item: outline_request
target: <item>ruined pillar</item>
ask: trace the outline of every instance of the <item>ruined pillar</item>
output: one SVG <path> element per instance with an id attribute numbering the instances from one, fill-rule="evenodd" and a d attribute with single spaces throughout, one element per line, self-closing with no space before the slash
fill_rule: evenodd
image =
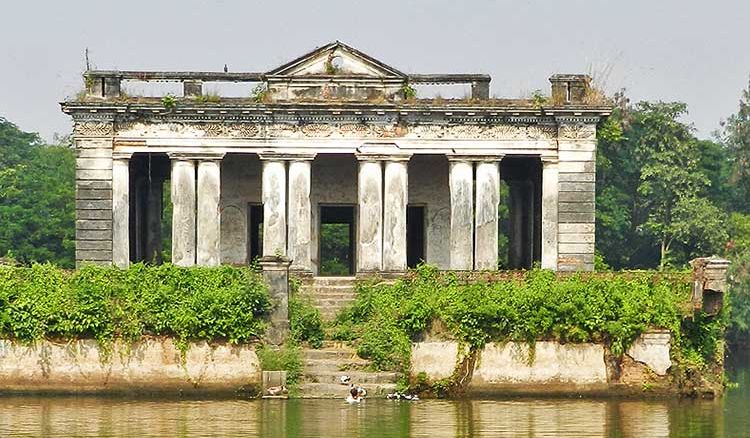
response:
<path id="1" fill-rule="evenodd" d="M 173 207 L 172 230 L 172 263 L 179 266 L 194 266 L 196 261 L 196 216 L 195 212 L 196 204 L 196 197 L 195 184 L 196 180 L 195 169 L 195 162 L 183 156 L 176 156 L 172 155 L 171 194 Z"/>
<path id="2" fill-rule="evenodd" d="M 499 165 L 500 157 L 479 161 L 476 166 L 476 197 L 475 228 L 474 269 L 481 270 L 496 270 L 498 266 L 498 215 L 500 182 Z"/>
<path id="3" fill-rule="evenodd" d="M 196 260 L 197 264 L 203 266 L 216 266 L 220 264 L 220 161 L 224 154 L 219 154 L 214 157 L 201 157 L 198 166 L 197 193 L 197 237 Z"/>
<path id="4" fill-rule="evenodd" d="M 289 165 L 289 202 L 288 249 L 287 253 L 291 260 L 291 269 L 303 273 L 312 273 L 312 212 L 310 196 L 311 186 L 311 164 L 316 154 L 294 156 Z"/>
<path id="5" fill-rule="evenodd" d="M 261 154 L 260 158 L 263 162 L 262 179 L 263 221 L 263 256 L 285 256 L 287 248 L 286 203 L 286 166 L 284 161 L 275 154 Z"/>
<path id="6" fill-rule="evenodd" d="M 408 199 L 408 166 L 409 154 L 402 157 L 389 159 L 385 164 L 384 181 L 385 188 L 384 194 L 383 243 L 383 270 L 389 272 L 399 272 L 407 270 L 407 260 L 406 215 Z"/>
<path id="7" fill-rule="evenodd" d="M 541 232 L 542 236 L 541 257 L 541 268 L 546 269 L 557 270 L 558 252 L 558 196 L 559 192 L 558 173 L 558 162 L 557 157 L 543 157 L 542 160 L 543 167 L 542 172 L 542 215 Z"/>
<path id="8" fill-rule="evenodd" d="M 383 207 L 382 190 L 383 186 L 382 165 L 376 158 L 358 153 L 359 166 L 358 185 L 358 203 L 359 207 L 358 214 L 359 223 L 357 229 L 358 234 L 357 245 L 357 272 L 377 272 L 382 270 L 383 250 L 382 251 Z"/>
<path id="9" fill-rule="evenodd" d="M 123 154 L 119 153 L 113 156 L 112 170 L 112 261 L 115 266 L 122 268 L 128 268 L 130 260 L 130 237 L 129 226 L 130 198 L 129 194 L 130 176 L 129 167 L 131 154 Z"/>
<path id="10" fill-rule="evenodd" d="M 449 157 L 449 175 L 450 197 L 451 204 L 450 209 L 450 266 L 452 270 L 473 270 L 473 169 L 472 162 L 465 158 L 457 156 Z"/>
<path id="11" fill-rule="evenodd" d="M 266 332 L 265 337 L 269 342 L 276 345 L 280 345 L 285 342 L 289 334 L 290 325 L 289 320 L 289 274 L 290 260 L 282 256 L 263 256 L 257 261 L 261 267 L 263 279 L 268 286 L 270 298 L 273 304 L 270 317 L 270 326 Z"/>

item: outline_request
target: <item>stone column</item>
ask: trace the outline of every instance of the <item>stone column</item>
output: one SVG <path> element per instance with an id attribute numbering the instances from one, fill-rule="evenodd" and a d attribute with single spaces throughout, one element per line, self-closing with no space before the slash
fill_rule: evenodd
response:
<path id="1" fill-rule="evenodd" d="M 499 176 L 499 157 L 480 161 L 476 164 L 476 195 L 475 228 L 474 269 L 481 270 L 496 270 L 498 263 L 498 217 L 500 177 Z"/>
<path id="2" fill-rule="evenodd" d="M 195 266 L 196 258 L 196 196 L 195 185 L 196 181 L 195 162 L 183 156 L 171 156 L 172 160 L 171 189 L 171 195 L 173 207 L 172 230 L 172 263 L 179 266 Z"/>
<path id="3" fill-rule="evenodd" d="M 359 166 L 358 185 L 358 200 L 359 208 L 358 212 L 357 267 L 357 272 L 377 272 L 382 270 L 383 253 L 382 248 L 382 228 L 383 209 L 382 190 L 383 186 L 382 163 L 377 158 L 358 153 Z"/>
<path id="4" fill-rule="evenodd" d="M 273 306 L 270 317 L 270 326 L 265 335 L 266 339 L 271 343 L 276 345 L 280 345 L 287 339 L 289 332 L 289 274 L 290 260 L 284 257 L 268 256 L 264 256 L 259 259 L 259 263 L 262 269 L 262 274 L 265 281 L 269 288 L 269 292 Z"/>
<path id="5" fill-rule="evenodd" d="M 260 157 L 263 162 L 262 179 L 262 193 L 264 222 L 263 227 L 263 256 L 285 256 L 287 248 L 286 203 L 286 166 L 282 158 L 274 154 L 261 154 Z"/>
<path id="6" fill-rule="evenodd" d="M 288 249 L 287 253 L 291 260 L 291 270 L 306 273 L 312 273 L 312 212 L 310 196 L 311 186 L 311 164 L 316 154 L 294 156 L 289 163 L 289 201 L 288 212 L 289 216 L 288 235 Z"/>
<path id="7" fill-rule="evenodd" d="M 398 272 L 405 271 L 407 267 L 406 211 L 408 200 L 408 162 L 410 155 L 397 158 L 389 158 L 385 165 L 384 180 L 385 187 L 384 197 L 383 242 L 383 270 L 387 272 Z"/>
<path id="8" fill-rule="evenodd" d="M 542 241 L 541 250 L 541 268 L 546 269 L 557 270 L 558 252 L 558 195 L 559 191 L 558 176 L 558 162 L 557 157 L 548 158 L 543 156 L 542 161 L 543 166 L 542 175 L 542 210 L 541 237 Z"/>
<path id="9" fill-rule="evenodd" d="M 452 270 L 473 270 L 473 163 L 465 158 L 449 156 L 449 179 L 451 208 L 450 215 L 450 266 Z"/>
<path id="10" fill-rule="evenodd" d="M 220 264 L 220 161 L 224 154 L 220 154 L 215 157 L 206 158 L 202 157 L 198 164 L 197 195 L 197 238 L 196 261 L 199 266 L 216 266 Z"/>
<path id="11" fill-rule="evenodd" d="M 129 167 L 131 154 L 124 154 L 118 153 L 113 155 L 112 171 L 112 261 L 115 266 L 122 268 L 128 268 L 130 260 L 130 237 L 129 226 L 130 198 L 129 194 L 130 176 Z"/>

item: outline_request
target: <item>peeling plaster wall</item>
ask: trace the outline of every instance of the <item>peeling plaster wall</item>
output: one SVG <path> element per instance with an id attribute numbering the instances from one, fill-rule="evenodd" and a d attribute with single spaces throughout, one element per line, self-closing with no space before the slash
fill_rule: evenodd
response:
<path id="1" fill-rule="evenodd" d="M 448 175 L 448 161 L 444 155 L 414 155 L 408 163 L 408 186 L 409 190 L 408 199 L 409 205 L 425 207 L 425 250 L 426 262 L 431 264 L 441 269 L 450 269 L 450 199 Z"/>
<path id="2" fill-rule="evenodd" d="M 79 340 L 63 343 L 57 343 L 45 340 L 29 345 L 21 344 L 7 340 L 0 340 L 0 392 L 43 392 L 56 393 L 175 392 L 202 393 L 217 392 L 232 393 L 259 385 L 261 369 L 254 345 L 231 346 L 224 344 L 190 343 L 183 362 L 175 342 L 169 338 L 148 338 L 129 346 L 116 341 L 109 357 L 105 356 L 95 340 Z"/>
<path id="3" fill-rule="evenodd" d="M 261 203 L 261 182 L 262 168 L 260 159 L 255 154 L 227 154 L 221 162 L 221 262 L 227 264 L 248 264 L 248 240 L 248 203 Z"/>

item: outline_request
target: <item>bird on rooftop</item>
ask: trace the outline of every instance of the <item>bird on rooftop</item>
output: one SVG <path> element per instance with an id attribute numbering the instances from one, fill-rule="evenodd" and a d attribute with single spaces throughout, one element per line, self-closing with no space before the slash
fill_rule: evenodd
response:
<path id="1" fill-rule="evenodd" d="M 224 69 L 223 69 L 226 74 L 228 72 L 228 68 L 227 64 L 224 64 Z"/>

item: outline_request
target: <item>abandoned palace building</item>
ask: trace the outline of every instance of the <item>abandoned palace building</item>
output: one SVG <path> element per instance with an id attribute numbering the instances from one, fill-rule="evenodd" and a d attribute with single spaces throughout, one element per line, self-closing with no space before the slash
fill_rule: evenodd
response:
<path id="1" fill-rule="evenodd" d="M 445 270 L 489 270 L 531 267 L 535 262 L 554 270 L 593 270 L 596 125 L 611 109 L 594 95 L 586 75 L 552 75 L 550 98 L 490 99 L 490 76 L 479 74 L 406 74 L 340 42 L 333 42 L 266 73 L 220 72 L 86 71 L 86 92 L 61 104 L 63 111 L 73 117 L 76 154 L 76 261 L 126 266 L 137 261 L 159 262 L 168 255 L 176 265 L 247 264 L 261 255 L 285 255 L 292 260 L 292 269 L 316 275 L 402 272 L 422 260 Z M 468 94 L 463 98 L 420 97 L 418 91 L 463 86 Z M 133 86 L 152 86 L 177 90 L 157 97 L 132 96 Z M 231 97 L 209 90 L 224 85 L 246 87 L 241 96 Z"/>

